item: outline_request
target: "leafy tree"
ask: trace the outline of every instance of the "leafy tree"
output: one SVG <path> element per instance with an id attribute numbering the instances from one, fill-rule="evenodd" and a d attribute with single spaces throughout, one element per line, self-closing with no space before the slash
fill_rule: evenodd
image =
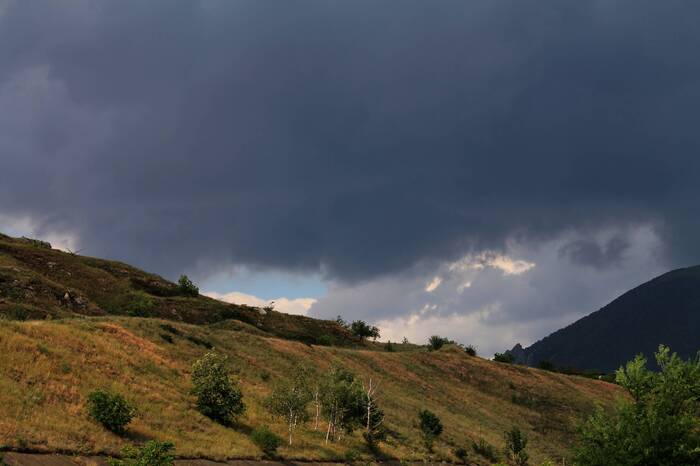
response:
<path id="1" fill-rule="evenodd" d="M 124 433 L 126 425 L 131 421 L 135 414 L 135 410 L 121 395 L 101 390 L 96 390 L 88 395 L 88 408 L 90 416 L 109 430 L 120 435 Z"/>
<path id="2" fill-rule="evenodd" d="M 174 449 L 174 445 L 170 442 L 150 441 L 138 448 L 130 447 L 126 447 L 123 452 L 125 459 L 119 460 L 109 458 L 107 461 L 110 466 L 172 466 L 174 459 L 170 452 Z"/>
<path id="3" fill-rule="evenodd" d="M 576 465 L 584 466 L 644 466 L 648 465 L 669 466 L 688 466 L 700 464 L 700 354 L 693 360 L 684 361 L 663 344 L 655 355 L 660 372 L 648 371 L 646 359 L 640 355 L 616 372 L 616 381 L 629 392 L 632 401 L 621 401 L 611 415 L 599 410 L 582 426 L 580 446 L 575 450 Z"/>
<path id="4" fill-rule="evenodd" d="M 375 326 L 369 326 L 365 321 L 357 320 L 353 321 L 350 327 L 351 332 L 362 340 L 366 338 L 372 338 L 375 340 L 380 337 L 380 333 L 379 329 Z"/>
<path id="5" fill-rule="evenodd" d="M 251 434 L 251 439 L 256 446 L 268 457 L 272 457 L 276 456 L 276 452 L 283 441 L 281 438 L 269 430 L 266 426 L 255 428 Z"/>
<path id="6" fill-rule="evenodd" d="M 443 426 L 438 416 L 432 412 L 426 409 L 419 412 L 419 424 L 425 447 L 430 452 L 432 452 L 433 444 L 434 440 L 443 432 Z"/>
<path id="7" fill-rule="evenodd" d="M 525 451 L 527 444 L 527 437 L 522 433 L 518 427 L 514 426 L 511 430 L 505 432 L 504 436 L 505 438 L 505 451 L 506 457 L 512 461 L 517 466 L 527 466 L 529 457 Z"/>
<path id="8" fill-rule="evenodd" d="M 199 292 L 199 288 L 184 274 L 179 277 L 178 283 L 178 288 L 181 294 L 185 296 L 189 296 L 194 297 L 198 296 Z"/>
<path id="9" fill-rule="evenodd" d="M 272 393 L 267 399 L 265 404 L 267 408 L 272 414 L 283 418 L 288 425 L 289 445 L 292 445 L 293 433 L 299 423 L 304 422 L 308 419 L 307 406 L 313 397 L 312 391 L 309 382 L 311 378 L 311 371 L 304 366 L 300 366 L 295 369 L 295 373 L 291 379 L 281 382 L 275 386 Z"/>
<path id="10" fill-rule="evenodd" d="M 227 358 L 214 351 L 210 351 L 192 365 L 192 381 L 193 387 L 192 392 L 197 398 L 197 409 L 206 416 L 225 425 L 231 425 L 245 410 L 242 393 L 237 383 L 229 378 L 227 366 Z"/>
<path id="11" fill-rule="evenodd" d="M 352 373 L 341 368 L 333 367 L 328 373 L 324 374 L 319 383 L 319 394 L 321 411 L 328 424 L 326 436 L 326 443 L 330 440 L 336 439 L 343 431 L 349 433 L 361 425 L 363 417 L 363 390 L 361 385 Z"/>

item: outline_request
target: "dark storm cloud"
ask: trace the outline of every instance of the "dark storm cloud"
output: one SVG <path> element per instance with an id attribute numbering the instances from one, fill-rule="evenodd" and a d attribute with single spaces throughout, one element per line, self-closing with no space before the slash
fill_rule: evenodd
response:
<path id="1" fill-rule="evenodd" d="M 584 229 L 653 221 L 664 234 L 674 263 L 700 261 L 698 199 L 700 74 L 698 2 L 606 1 L 485 2 L 348 2 L 154 1 L 54 2 L 0 2 L 0 214 L 33 216 L 47 230 L 76 230 L 87 253 L 121 258 L 172 276 L 197 262 L 212 266 L 232 263 L 303 270 L 323 269 L 329 277 L 351 281 L 402 270 L 424 260 L 454 258 L 475 247 L 500 248 L 511 234 L 543 240 L 567 229 Z M 615 259 L 616 249 L 595 252 L 582 243 L 568 254 L 598 263 Z"/>

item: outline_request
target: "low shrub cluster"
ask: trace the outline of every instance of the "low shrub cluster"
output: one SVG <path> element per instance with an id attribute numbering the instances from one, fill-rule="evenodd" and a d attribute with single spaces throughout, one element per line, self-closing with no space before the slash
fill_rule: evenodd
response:
<path id="1" fill-rule="evenodd" d="M 102 390 L 96 390 L 89 394 L 88 399 L 88 410 L 91 417 L 109 430 L 117 434 L 124 434 L 126 425 L 133 419 L 136 411 L 121 395 Z"/>

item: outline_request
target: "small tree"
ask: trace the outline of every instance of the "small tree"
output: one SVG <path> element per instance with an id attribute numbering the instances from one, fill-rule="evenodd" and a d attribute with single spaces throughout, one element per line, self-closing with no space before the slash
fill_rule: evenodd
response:
<path id="1" fill-rule="evenodd" d="M 350 433 L 357 427 L 361 425 L 363 417 L 363 389 L 351 372 L 334 366 L 330 371 L 323 376 L 319 383 L 320 404 L 322 413 L 328 424 L 326 436 L 326 443 L 339 437 L 342 432 Z"/>
<path id="2" fill-rule="evenodd" d="M 443 432 L 443 426 L 437 415 L 426 409 L 419 412 L 419 424 L 424 444 L 428 452 L 432 452 L 434 440 Z"/>
<path id="3" fill-rule="evenodd" d="M 368 325 L 365 321 L 360 320 L 356 320 L 350 325 L 350 329 L 353 334 L 358 337 L 362 340 L 369 337 L 375 340 L 380 337 L 380 332 L 377 327 Z"/>
<path id="4" fill-rule="evenodd" d="M 386 436 L 386 431 L 383 425 L 384 413 L 379 407 L 377 401 L 377 392 L 379 385 L 370 378 L 367 384 L 363 384 L 363 391 L 364 395 L 363 404 L 363 421 L 364 429 L 363 436 L 370 450 L 376 450 L 380 441 L 384 440 Z"/>
<path id="5" fill-rule="evenodd" d="M 212 350 L 192 365 L 192 381 L 193 387 L 192 392 L 197 398 L 197 409 L 206 416 L 225 425 L 231 425 L 245 410 L 242 393 L 237 383 L 229 379 L 226 357 Z"/>
<path id="6" fill-rule="evenodd" d="M 700 353 L 695 359 L 684 361 L 663 344 L 656 354 L 656 361 L 661 371 L 653 372 L 648 369 L 646 359 L 640 355 L 616 372 L 616 381 L 629 392 L 631 401 L 619 403 L 612 414 L 599 410 L 582 426 L 580 445 L 575 453 L 576 464 L 582 466 L 606 466 L 612 464 L 619 466 L 658 465 L 700 465 L 700 391 Z"/>
<path id="7" fill-rule="evenodd" d="M 508 431 L 504 432 L 505 442 L 505 456 L 509 459 L 517 466 L 527 466 L 529 457 L 525 451 L 527 444 L 527 437 L 522 433 L 518 427 L 514 426 Z"/>
<path id="8" fill-rule="evenodd" d="M 473 357 L 477 355 L 477 351 L 476 347 L 470 344 L 464 347 L 466 354 Z"/>
<path id="9" fill-rule="evenodd" d="M 289 445 L 292 445 L 293 437 L 293 433 L 298 424 L 307 420 L 308 416 L 307 410 L 307 406 L 313 397 L 309 384 L 311 376 L 311 371 L 305 367 L 301 366 L 295 369 L 295 373 L 291 380 L 282 382 L 275 386 L 272 393 L 265 402 L 267 408 L 272 414 L 283 418 L 288 425 Z"/>
<path id="10" fill-rule="evenodd" d="M 184 274 L 179 277 L 178 283 L 178 288 L 181 294 L 185 296 L 189 296 L 194 297 L 198 296 L 199 292 L 199 288 Z"/>
<path id="11" fill-rule="evenodd" d="M 283 442 L 281 438 L 272 432 L 265 426 L 262 426 L 255 429 L 251 434 L 251 439 L 256 446 L 268 457 L 272 458 L 276 456 L 276 451 Z"/>
<path id="12" fill-rule="evenodd" d="M 150 441 L 138 448 L 130 447 L 126 447 L 123 452 L 125 459 L 119 460 L 109 458 L 107 461 L 110 466 L 172 466 L 174 459 L 170 452 L 174 449 L 174 445 L 170 442 Z"/>
<path id="13" fill-rule="evenodd" d="M 121 395 L 101 390 L 96 390 L 88 395 L 88 408 L 90 416 L 109 430 L 120 435 L 124 433 L 126 425 L 131 421 L 135 414 L 135 410 Z"/>

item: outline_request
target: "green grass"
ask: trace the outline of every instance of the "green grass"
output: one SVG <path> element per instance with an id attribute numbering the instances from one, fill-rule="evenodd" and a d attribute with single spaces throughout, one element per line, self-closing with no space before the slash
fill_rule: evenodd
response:
<path id="1" fill-rule="evenodd" d="M 436 442 L 433 460 L 453 460 L 452 449 L 482 438 L 501 449 L 503 431 L 517 424 L 530 438 L 529 451 L 534 462 L 565 456 L 575 437 L 576 424 L 599 403 L 608 407 L 621 392 L 615 385 L 583 378 L 491 362 L 449 347 L 437 352 L 416 351 L 390 352 L 318 346 L 246 332 L 226 322 L 203 326 L 132 317 L 84 317 L 49 321 L 0 321 L 0 402 L 5 415 L 0 418 L 0 445 L 43 451 L 69 451 L 82 454 L 119 452 L 125 444 L 155 439 L 175 442 L 177 455 L 218 459 L 263 457 L 248 436 L 259 425 L 268 425 L 277 435 L 285 436 L 285 426 L 265 412 L 261 404 L 274 382 L 288 376 L 299 360 L 322 372 L 335 363 L 380 383 L 380 400 L 391 436 L 381 449 L 387 457 L 410 460 L 426 459 L 417 428 L 417 412 L 427 407 L 442 419 L 446 431 Z M 196 412 L 190 390 L 189 373 L 192 362 L 208 351 L 190 337 L 206 341 L 230 357 L 232 374 L 240 381 L 248 408 L 237 427 L 224 428 Z M 349 451 L 358 450 L 365 459 L 370 458 L 359 433 L 344 437 L 340 443 L 324 445 L 322 428 L 314 432 L 311 422 L 299 429 L 293 447 L 283 445 L 278 452 L 286 459 L 342 460 Z M 106 389 L 120 393 L 139 410 L 136 419 L 129 425 L 126 438 L 111 434 L 88 417 L 85 398 L 94 389 Z M 172 344 L 160 336 L 165 332 L 172 337 Z"/>

